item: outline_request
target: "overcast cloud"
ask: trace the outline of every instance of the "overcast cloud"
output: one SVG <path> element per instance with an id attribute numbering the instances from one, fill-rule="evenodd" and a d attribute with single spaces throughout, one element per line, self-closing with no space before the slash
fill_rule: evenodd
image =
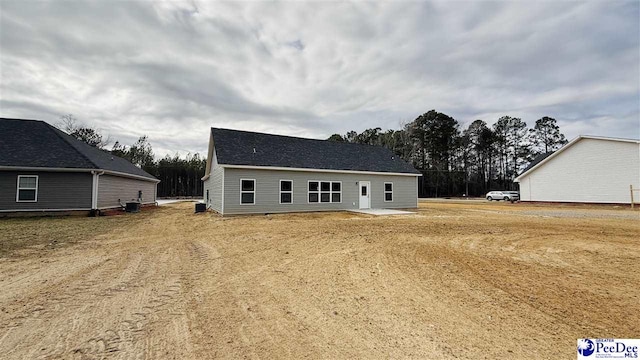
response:
<path id="1" fill-rule="evenodd" d="M 30 118 L 56 123 L 67 113 L 127 144 L 147 134 L 158 156 L 168 153 L 206 152 L 209 126 L 225 127 L 318 138 L 373 127 L 396 128 L 432 108 L 451 115 L 465 126 L 478 118 L 493 124 L 502 115 L 520 117 L 530 125 L 544 115 L 556 118 L 569 139 L 580 134 L 640 138 L 640 1 L 550 2 L 443 2 L 273 3 L 104 1 L 76 2 L 1 1 L 0 6 L 0 116 Z"/>

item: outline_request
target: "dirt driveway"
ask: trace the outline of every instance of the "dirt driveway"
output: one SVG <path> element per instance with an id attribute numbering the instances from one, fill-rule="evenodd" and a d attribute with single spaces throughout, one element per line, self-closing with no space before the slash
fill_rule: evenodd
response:
<path id="1" fill-rule="evenodd" d="M 538 213 L 546 208 L 506 204 L 460 204 L 422 203 L 417 215 L 384 217 L 347 213 L 325 213 L 223 218 L 208 214 L 194 215 L 190 203 L 177 203 L 139 214 L 98 218 L 0 219 L 0 357 L 7 359 L 153 359 L 264 358 L 498 358 L 574 359 L 577 337 L 638 337 L 640 330 L 640 217 L 628 210 L 609 210 L 624 216 L 600 216 L 602 209 L 579 209 L 581 216 L 552 216 L 557 213 L 577 210 L 548 208 L 553 215 Z"/>

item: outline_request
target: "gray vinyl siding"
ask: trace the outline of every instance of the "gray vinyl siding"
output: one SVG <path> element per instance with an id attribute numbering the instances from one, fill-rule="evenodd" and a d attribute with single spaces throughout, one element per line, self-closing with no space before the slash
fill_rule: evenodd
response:
<path id="1" fill-rule="evenodd" d="M 92 175 L 88 173 L 62 172 L 5 171 L 0 171 L 0 211 L 15 210 L 55 210 L 76 209 L 91 210 L 92 182 Z M 38 175 L 38 183 L 37 202 L 16 202 L 17 179 L 18 175 Z"/>
<path id="2" fill-rule="evenodd" d="M 213 190 L 212 188 L 213 184 L 213 180 L 211 176 L 210 177 L 203 181 L 203 196 L 202 201 L 206 204 L 207 208 L 213 208 L 212 202 L 213 202 L 212 198 L 213 194 L 212 195 Z M 209 193 L 209 198 L 207 198 L 207 190 Z M 217 211 L 219 210 L 213 209 Z"/>
<path id="3" fill-rule="evenodd" d="M 204 190 L 203 194 L 205 203 L 207 201 L 207 207 L 219 213 L 223 212 L 222 211 L 222 193 L 224 170 L 221 166 L 215 166 L 212 171 L 209 178 L 204 182 Z M 209 196 L 208 203 L 206 198 L 207 194 L 207 190 L 209 190 Z"/>
<path id="4" fill-rule="evenodd" d="M 209 178 L 204 181 L 203 201 L 205 202 L 207 207 L 219 213 L 222 213 L 222 194 L 224 169 L 218 166 L 216 151 L 211 142 L 210 160 L 211 172 Z M 209 197 L 207 200 L 207 191 L 209 191 Z"/>
<path id="5" fill-rule="evenodd" d="M 153 182 L 123 177 L 108 175 L 100 175 L 98 181 L 98 209 L 117 207 L 120 206 L 120 201 L 124 202 L 137 199 L 138 197 L 138 191 L 142 191 L 142 204 L 148 204 L 156 202 L 156 189 L 157 183 Z"/>
<path id="6" fill-rule="evenodd" d="M 224 172 L 224 215 L 259 213 L 340 210 L 359 209 L 359 192 L 358 181 L 371 181 L 371 208 L 417 208 L 417 176 L 381 175 L 357 174 L 273 170 L 226 168 Z M 342 181 L 342 203 L 308 203 L 308 193 L 307 189 L 309 180 L 328 181 Z M 256 179 L 255 205 L 240 204 L 240 179 Z M 293 180 L 293 204 L 279 204 L 279 180 Z M 384 202 L 384 182 L 393 182 L 393 202 Z"/>

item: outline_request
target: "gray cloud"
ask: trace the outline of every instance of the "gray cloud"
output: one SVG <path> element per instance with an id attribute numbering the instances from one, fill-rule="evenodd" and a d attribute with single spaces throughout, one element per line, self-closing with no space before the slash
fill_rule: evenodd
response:
<path id="1" fill-rule="evenodd" d="M 432 108 L 448 113 L 465 125 L 478 118 L 492 123 L 503 115 L 519 116 L 530 124 L 542 116 L 555 117 L 568 137 L 584 134 L 640 138 L 640 4 L 636 1 L 596 2 L 366 2 L 362 3 L 226 2 L 49 2 L 4 1 L 0 3 L 0 115 L 8 117 L 38 118 L 54 123 L 66 112 L 128 144 L 143 134 L 149 135 L 157 154 L 205 152 L 210 125 L 321 138 L 333 133 L 372 127 L 395 128 Z"/>

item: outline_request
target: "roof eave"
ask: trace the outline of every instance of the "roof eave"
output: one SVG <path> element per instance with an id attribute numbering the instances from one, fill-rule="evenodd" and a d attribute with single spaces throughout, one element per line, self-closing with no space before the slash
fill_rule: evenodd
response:
<path id="1" fill-rule="evenodd" d="M 10 166 L 9 166 L 0 166 L 0 170 L 15 171 L 33 171 L 56 172 L 92 172 L 96 171 L 103 172 L 106 174 L 143 180 L 158 183 L 162 181 L 154 177 L 151 178 L 139 175 L 120 172 L 109 170 L 102 169 L 98 168 L 73 168 L 39 167 Z"/>
<path id="2" fill-rule="evenodd" d="M 423 175 L 419 173 L 399 172 L 366 171 L 364 170 L 340 170 L 328 169 L 306 168 L 283 167 L 265 166 L 246 165 L 226 164 L 218 164 L 224 168 L 231 168 L 248 169 L 263 170 L 286 171 L 313 172 L 345 173 L 361 174 L 380 175 L 384 175 L 391 176 L 389 175 L 402 176 L 413 176 L 418 177 Z"/>

